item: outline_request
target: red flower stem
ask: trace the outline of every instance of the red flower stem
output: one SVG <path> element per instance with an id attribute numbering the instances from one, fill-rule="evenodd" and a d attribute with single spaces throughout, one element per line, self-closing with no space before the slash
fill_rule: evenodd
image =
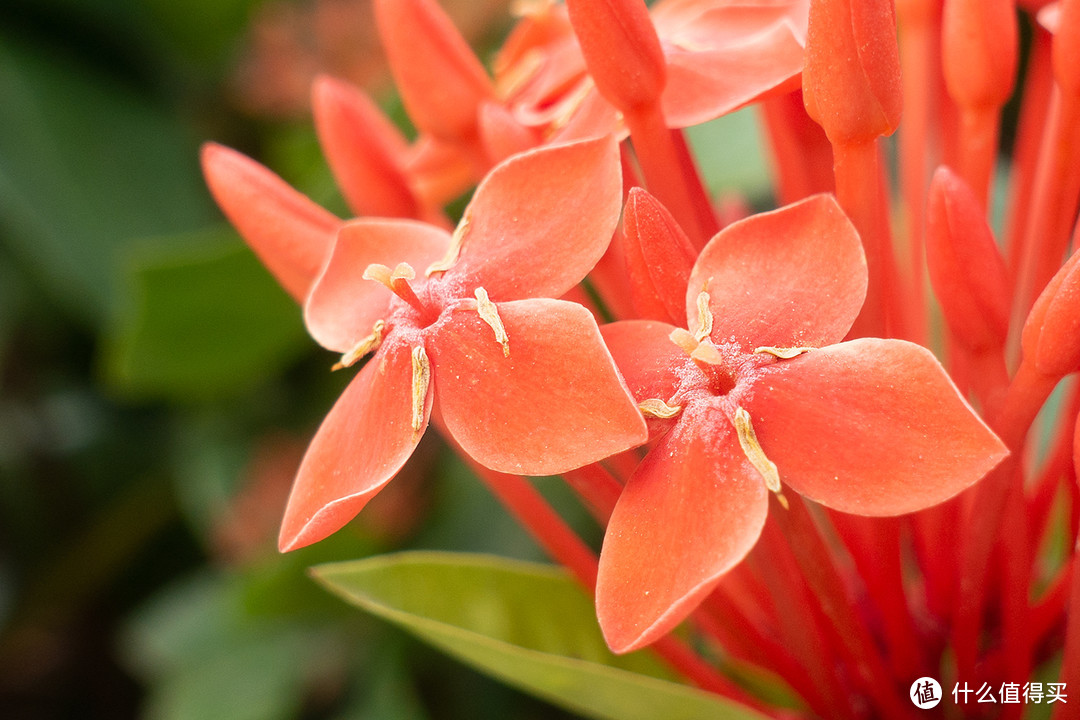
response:
<path id="1" fill-rule="evenodd" d="M 966 531 L 961 538 L 960 557 L 960 588 L 954 613 L 953 644 L 959 677 L 972 676 L 978 651 L 978 638 L 986 590 L 986 581 L 993 549 L 999 535 L 1011 486 L 1021 481 L 1020 457 L 1027 432 L 1038 412 L 1057 384 L 1057 379 L 1041 374 L 1027 362 L 1023 362 L 1008 389 L 997 416 L 991 419 L 990 425 L 1010 450 L 1012 454 L 982 480 L 976 487 Z"/>
<path id="2" fill-rule="evenodd" d="M 771 153 L 771 169 L 774 180 L 773 184 L 780 205 L 787 205 L 816 193 L 834 191 L 832 149 L 822 128 L 807 116 L 801 91 L 797 91 L 765 100 L 757 105 L 763 119 Z"/>
<path id="3" fill-rule="evenodd" d="M 625 121 L 630 131 L 632 144 L 647 185 L 647 189 L 665 205 L 699 249 L 720 229 L 709 200 L 696 168 L 687 168 L 686 153 L 681 150 L 675 134 L 667 126 L 660 107 L 656 103 L 625 114 Z"/>
<path id="4" fill-rule="evenodd" d="M 1024 506 L 1022 475 L 1011 485 L 1007 502 L 1012 511 L 1006 512 L 1001 527 L 999 545 L 1003 559 L 1001 590 L 1001 631 L 1004 650 L 1003 677 L 1021 679 L 1029 677 L 1031 667 L 1031 647 L 1029 635 L 1029 591 L 1030 569 L 1028 565 L 1029 546 L 1027 517 Z M 1019 717 L 1022 705 L 1002 707 L 1002 720 Z"/>
<path id="5" fill-rule="evenodd" d="M 865 304 L 852 329 L 852 335 L 856 337 L 867 336 L 898 337 L 903 335 L 898 303 L 899 281 L 892 251 L 892 239 L 878 146 L 876 141 L 833 145 L 837 199 L 859 232 L 866 256 L 868 269 L 868 286 Z"/>
<path id="6" fill-rule="evenodd" d="M 1005 236 L 1006 258 L 1015 279 L 1025 247 L 1025 230 L 1029 221 L 1030 206 L 1043 132 L 1047 124 L 1053 86 L 1051 55 L 1051 35 L 1034 22 L 1034 28 L 1026 75 L 1022 86 L 1023 96 L 1010 171 L 1011 180 Z"/>
<path id="7" fill-rule="evenodd" d="M 1038 476 L 1031 484 L 1030 496 L 1027 503 L 1030 526 L 1031 550 L 1029 561 L 1034 569 L 1041 541 L 1048 529 L 1055 498 L 1063 488 L 1067 494 L 1075 485 L 1073 456 L 1074 448 L 1074 430 L 1066 420 L 1077 417 L 1080 412 L 1080 384 L 1074 384 L 1070 389 L 1068 398 L 1061 413 L 1057 436 Z"/>
<path id="8" fill-rule="evenodd" d="M 598 463 L 594 463 L 581 468 L 564 473 L 563 477 L 570 486 L 582 499 L 602 527 L 606 527 L 611 514 L 622 491 L 622 484 L 602 466 Z"/>
<path id="9" fill-rule="evenodd" d="M 774 495 L 770 495 L 770 516 L 776 518 L 812 593 L 820 605 L 822 611 L 835 630 L 842 659 L 849 667 L 855 679 L 869 698 L 875 703 L 880 717 L 887 719 L 908 717 L 909 700 L 901 697 L 889 681 L 890 673 L 854 602 L 848 597 L 843 579 L 838 570 L 832 555 L 801 496 L 791 493 L 788 498 L 790 508 L 784 508 Z"/>
<path id="10" fill-rule="evenodd" d="M 914 291 L 906 295 L 906 302 L 911 304 L 910 339 L 925 345 L 927 329 L 925 282 L 925 223 L 926 199 L 929 180 L 927 151 L 933 100 L 937 95 L 936 87 L 940 82 L 940 7 L 936 8 L 938 16 L 935 21 L 935 3 L 916 2 L 897 2 L 896 7 L 900 29 L 899 44 L 902 73 L 904 105 L 904 121 L 899 133 L 899 172 L 901 191 L 907 216 L 909 288 Z"/>
<path id="11" fill-rule="evenodd" d="M 813 690 L 801 694 L 813 707 L 824 706 L 823 717 L 849 718 L 854 716 L 853 708 L 842 700 L 852 695 L 842 685 L 836 669 L 840 660 L 835 657 L 823 623 L 824 618 L 817 612 L 811 588 L 807 587 L 803 575 L 777 520 L 773 518 L 774 514 L 771 509 L 762 534 L 751 558 L 758 566 L 769 591 L 769 595 L 777 605 L 778 634 L 797 662 L 809 676 Z"/>
<path id="12" fill-rule="evenodd" d="M 1066 684 L 1066 689 L 1080 687 L 1080 573 L 1072 570 L 1069 584 L 1067 618 L 1065 634 L 1065 646 L 1062 665 L 1058 680 Z M 1075 714 L 1075 710 L 1067 710 L 1056 709 L 1051 720 L 1062 720 Z M 1078 548 L 1074 544 L 1074 559 Z M 1070 567 L 1075 563 L 1075 558 Z"/>
<path id="13" fill-rule="evenodd" d="M 998 107 L 961 108 L 960 123 L 959 173 L 972 189 L 982 203 L 984 209 L 989 208 L 997 156 L 997 149 L 1000 120 Z"/>
<path id="14" fill-rule="evenodd" d="M 955 566 L 955 553 L 960 543 L 960 523 L 962 502 L 960 498 L 954 498 L 946 502 L 916 513 L 911 519 L 915 548 L 924 579 L 927 608 L 940 626 L 947 628 L 955 600 L 957 581 Z"/>
<path id="15" fill-rule="evenodd" d="M 1075 553 L 1066 562 L 1050 582 L 1047 588 L 1031 608 L 1030 617 L 1030 634 L 1034 648 L 1050 645 L 1054 653 L 1060 647 L 1061 635 L 1058 631 L 1058 627 L 1065 618 L 1066 607 L 1071 601 L 1071 589 L 1074 582 Z M 1057 643 L 1050 642 L 1055 639 Z"/>
<path id="16" fill-rule="evenodd" d="M 895 678 L 917 677 L 922 664 L 918 641 L 919 637 L 907 600 L 901 562 L 900 523 L 896 518 L 866 518 L 829 511 L 828 516 L 852 558 L 880 617 L 890 665 Z"/>
<path id="17" fill-rule="evenodd" d="M 1040 153 L 1029 215 L 1018 270 L 1013 311 L 1013 326 L 1020 327 L 1038 295 L 1062 264 L 1069 240 L 1080 190 L 1080 98 L 1065 95 L 1054 89 L 1049 120 Z"/>

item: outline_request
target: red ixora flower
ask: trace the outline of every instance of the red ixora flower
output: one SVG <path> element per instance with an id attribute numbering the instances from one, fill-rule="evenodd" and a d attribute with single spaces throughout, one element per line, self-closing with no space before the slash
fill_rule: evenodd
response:
<path id="1" fill-rule="evenodd" d="M 646 426 L 602 341 L 594 317 L 581 305 L 554 299 L 577 284 L 603 254 L 619 217 L 621 175 L 616 141 L 609 138 L 532 151 L 501 163 L 480 185 L 453 235 L 440 228 L 411 220 L 361 219 L 345 224 L 306 300 L 305 319 L 312 336 L 326 348 L 344 353 L 339 366 L 348 366 L 375 351 L 327 416 L 304 457 L 287 506 L 279 543 L 285 551 L 318 541 L 346 524 L 406 462 L 426 428 L 434 403 L 443 424 L 464 451 L 485 466 L 503 472 L 537 475 L 561 473 L 639 444 L 646 439 Z"/>
<path id="2" fill-rule="evenodd" d="M 832 196 L 819 195 L 782 209 L 743 220 L 724 229 L 707 244 L 692 270 L 686 295 L 689 331 L 659 321 L 633 320 L 604 326 L 605 340 L 659 439 L 629 480 L 610 519 L 602 550 L 596 594 L 598 616 L 609 646 L 626 652 L 654 641 L 677 625 L 754 546 L 766 519 L 769 491 L 780 493 L 783 485 L 834 510 L 869 516 L 889 516 L 915 511 L 941 502 L 971 485 L 1004 458 L 1008 450 L 971 410 L 928 349 L 900 340 L 863 339 L 841 342 L 860 310 L 866 291 L 866 263 L 857 233 Z"/>

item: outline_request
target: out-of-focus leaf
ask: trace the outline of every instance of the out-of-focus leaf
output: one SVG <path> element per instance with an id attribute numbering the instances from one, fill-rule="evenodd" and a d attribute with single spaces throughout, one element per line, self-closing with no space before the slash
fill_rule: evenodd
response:
<path id="1" fill-rule="evenodd" d="M 128 264 L 130 306 L 110 335 L 106 363 L 107 375 L 116 387 L 129 395 L 166 398 L 184 402 L 228 396 L 249 388 L 280 370 L 307 348 L 299 310 L 259 264 L 252 254 L 236 240 L 230 231 L 212 231 L 180 244 L 179 250 L 132 254 Z"/>
<path id="2" fill-rule="evenodd" d="M 697 159 L 706 185 L 713 194 L 735 191 L 750 199 L 762 197 L 770 193 L 771 183 L 767 162 L 762 147 L 758 122 L 753 108 L 747 108 L 686 130 L 688 140 Z"/>
<path id="3" fill-rule="evenodd" d="M 73 59 L 31 47 L 0 34 L 0 182 L 0 242 L 5 243 L 73 315 L 91 323 L 101 323 L 109 315 L 117 286 L 116 265 L 118 253 L 134 239 L 186 231 L 202 226 L 212 217 L 211 207 L 198 172 L 197 147 L 178 122 L 140 96 Z"/>
<path id="4" fill-rule="evenodd" d="M 713 718 L 717 720 L 761 720 L 759 714 L 684 685 L 654 677 L 659 669 L 646 652 L 616 657 L 605 647 L 590 600 L 566 574 L 552 567 L 488 556 L 424 552 L 411 552 L 317 567 L 313 571 L 316 578 L 348 601 L 395 624 L 486 673 L 586 717 L 621 720 Z"/>
<path id="5" fill-rule="evenodd" d="M 309 683 L 341 664 L 343 648 L 328 632 L 283 619 L 248 615 L 243 605 L 243 577 L 202 574 L 165 590 L 157 599 L 134 617 L 125 633 L 123 649 L 129 666 L 149 683 L 149 690 L 144 717 L 154 720 L 272 720 L 296 717 Z"/>

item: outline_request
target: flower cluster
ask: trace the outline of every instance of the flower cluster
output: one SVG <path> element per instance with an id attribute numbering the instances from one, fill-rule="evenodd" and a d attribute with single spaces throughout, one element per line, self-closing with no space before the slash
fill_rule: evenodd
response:
<path id="1" fill-rule="evenodd" d="M 1065 262 L 1080 194 L 1080 1 L 1067 0 L 1044 9 L 1035 28 L 1015 156 L 1004 255 L 987 220 L 1002 108 L 1011 95 L 1019 51 L 1016 12 L 1011 2 L 836 0 L 599 0 L 519 3 L 520 20 L 487 70 L 432 0 L 375 0 L 376 25 L 417 138 L 410 143 L 359 89 L 322 77 L 312 90 L 315 124 L 328 161 L 356 219 L 341 221 L 252 160 L 213 143 L 203 150 L 204 171 L 219 206 L 302 309 L 311 336 L 356 375 L 323 422 L 303 459 L 285 514 L 279 546 L 286 551 L 318 541 L 345 525 L 403 467 L 431 420 L 548 549 L 594 591 L 600 627 L 616 653 L 651 645 L 696 684 L 768 711 L 768 704 L 733 685 L 669 634 L 686 619 L 731 657 L 779 674 L 801 698 L 807 717 L 907 717 L 906 687 L 919 675 L 941 675 L 947 645 L 959 676 L 1023 682 L 1037 663 L 1063 648 L 1057 627 L 1080 592 L 1069 588 L 1072 559 L 1054 568 L 1032 562 L 1058 502 L 1071 511 L 1069 545 L 1077 527 L 1072 451 L 1078 392 L 1070 388 L 1049 455 L 1026 463 L 1029 428 L 1051 392 L 1080 365 L 1080 254 Z M 775 162 L 777 211 L 720 219 L 681 130 L 751 104 L 761 109 Z M 606 526 L 602 552 L 594 559 L 551 513 L 534 511 L 520 476 L 562 474 Z M 882 164 L 882 138 L 898 128 L 904 102 L 896 195 Z M 1071 625 L 1062 678 L 1080 671 L 1080 640 Z M 447 201 L 476 186 L 461 217 L 446 217 Z"/>

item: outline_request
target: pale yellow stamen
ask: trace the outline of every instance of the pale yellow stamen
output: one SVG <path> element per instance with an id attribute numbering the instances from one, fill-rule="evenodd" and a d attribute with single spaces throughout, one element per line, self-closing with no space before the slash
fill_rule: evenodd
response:
<path id="1" fill-rule="evenodd" d="M 474 292 L 477 302 L 477 309 L 481 319 L 491 327 L 494 332 L 496 341 L 502 345 L 504 357 L 508 357 L 510 353 L 508 337 L 503 324 L 496 305 L 490 299 L 484 287 L 477 287 Z"/>
<path id="2" fill-rule="evenodd" d="M 672 407 L 662 400 L 655 398 L 651 398 L 645 400 L 638 404 L 638 408 L 643 415 L 650 417 L 662 419 L 668 419 L 674 417 L 681 411 L 682 407 L 677 405 Z"/>
<path id="3" fill-rule="evenodd" d="M 709 293 L 703 290 L 699 294 L 696 302 L 698 313 L 698 321 L 699 329 L 694 335 L 695 339 L 700 342 L 712 334 L 713 326 L 713 316 L 709 306 L 710 298 Z"/>
<path id="4" fill-rule="evenodd" d="M 332 366 L 331 370 L 336 371 L 353 365 L 369 353 L 378 348 L 382 341 L 385 322 L 380 319 L 374 323 L 371 334 L 362 339 L 358 344 L 349 351 L 341 356 L 340 361 Z"/>
<path id="5" fill-rule="evenodd" d="M 388 266 L 377 263 L 372 263 L 364 270 L 363 279 L 378 281 L 392 291 L 396 292 L 394 285 L 395 281 L 400 280 L 410 280 L 415 278 L 415 270 L 407 263 L 403 262 L 399 263 L 392 271 Z"/>
<path id="6" fill-rule="evenodd" d="M 756 347 L 753 353 L 758 354 L 770 354 L 780 359 L 790 359 L 815 349 L 815 348 L 804 346 L 783 348 L 770 346 Z"/>
<path id="7" fill-rule="evenodd" d="M 689 331 L 681 328 L 677 328 L 669 334 L 669 339 L 688 354 L 692 355 L 700 343 Z"/>
<path id="8" fill-rule="evenodd" d="M 690 354 L 691 359 L 711 365 L 717 366 L 724 364 L 724 359 L 717 348 L 709 342 L 701 342 Z"/>
<path id="9" fill-rule="evenodd" d="M 468 211 L 462 218 L 452 235 L 451 242 L 444 257 L 428 266 L 425 272 L 426 277 L 438 272 L 444 272 L 450 269 L 457 261 L 460 255 L 462 247 L 468 233 L 471 221 Z"/>
<path id="10" fill-rule="evenodd" d="M 430 382 L 430 364 L 424 346 L 418 345 L 413 348 L 412 353 L 412 415 L 411 422 L 414 433 L 419 433 L 423 427 L 427 393 Z"/>
<path id="11" fill-rule="evenodd" d="M 777 467 L 765 454 L 758 441 L 748 412 L 741 407 L 737 407 L 734 416 L 734 423 L 742 450 L 750 462 L 764 479 L 767 487 L 771 491 L 778 494 L 778 499 L 782 498 L 780 481 Z"/>

